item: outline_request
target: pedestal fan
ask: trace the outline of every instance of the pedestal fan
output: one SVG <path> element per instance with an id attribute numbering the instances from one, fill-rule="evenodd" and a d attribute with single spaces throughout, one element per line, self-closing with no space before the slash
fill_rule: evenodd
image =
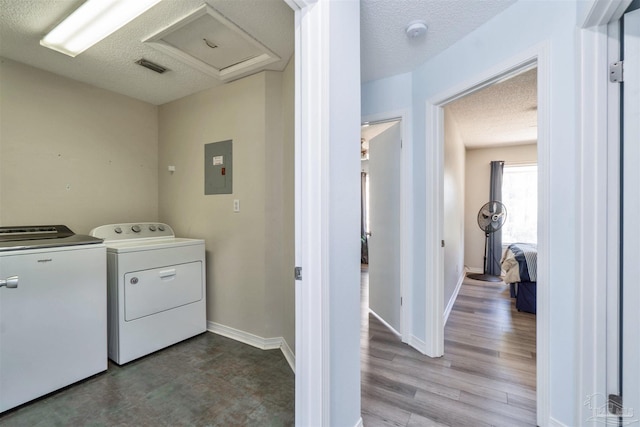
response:
<path id="1" fill-rule="evenodd" d="M 500 282 L 502 279 L 498 276 L 487 274 L 487 268 L 488 264 L 487 260 L 489 241 L 489 236 L 500 229 L 505 223 L 507 216 L 507 211 L 505 206 L 501 202 L 495 201 L 491 201 L 482 206 L 477 215 L 477 221 L 479 226 L 485 233 L 484 269 L 483 274 L 468 274 L 467 277 L 477 280 L 495 282 Z"/>

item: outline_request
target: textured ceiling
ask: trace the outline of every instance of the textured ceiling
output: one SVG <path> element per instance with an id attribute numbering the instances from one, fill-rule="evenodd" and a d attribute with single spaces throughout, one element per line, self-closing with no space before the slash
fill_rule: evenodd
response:
<path id="1" fill-rule="evenodd" d="M 457 100 L 445 107 L 445 113 L 452 116 L 462 140 L 467 148 L 474 148 L 503 145 L 519 145 L 537 142 L 537 69 L 532 69 L 499 83 L 495 84 Z"/>
<path id="2" fill-rule="evenodd" d="M 282 70 L 291 58 L 294 50 L 293 29 L 293 12 L 283 0 L 163 0 L 147 12 L 75 58 L 71 58 L 40 46 L 39 41 L 44 34 L 79 6 L 85 0 L 0 0 L 0 55 L 54 73 L 155 104 L 161 104 L 221 84 L 219 80 L 141 42 L 207 3 L 276 54 L 281 59 L 260 69 Z M 516 0 L 361 0 L 361 70 L 363 82 L 411 71 L 431 57 L 442 51 L 511 5 Z M 419 19 L 426 21 L 429 27 L 426 37 L 411 40 L 406 37 L 405 30 L 408 23 Z M 144 57 L 171 70 L 161 75 L 134 64 L 134 61 Z"/>
<path id="3" fill-rule="evenodd" d="M 363 82 L 412 71 L 427 60 L 441 52 L 513 4 L 514 0 L 361 0 L 361 74 Z M 424 20 L 429 27 L 425 37 L 410 40 L 405 33 L 406 27 L 412 20 Z"/>
<path id="4" fill-rule="evenodd" d="M 0 0 L 0 55 L 48 71 L 158 105 L 221 84 L 221 81 L 167 55 L 141 42 L 202 6 L 204 0 L 163 0 L 144 14 L 76 57 L 72 58 L 38 45 L 42 36 L 81 4 L 84 0 Z M 293 11 L 281 0 L 206 0 L 215 9 L 278 55 L 281 60 L 268 65 L 262 69 L 283 70 L 292 56 L 294 48 L 293 33 Z M 142 57 L 171 70 L 160 75 L 133 63 Z"/>

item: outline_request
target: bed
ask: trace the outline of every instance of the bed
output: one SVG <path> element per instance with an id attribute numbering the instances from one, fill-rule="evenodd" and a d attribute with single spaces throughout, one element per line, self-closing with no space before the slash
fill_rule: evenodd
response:
<path id="1" fill-rule="evenodd" d="M 537 245 L 528 243 L 515 243 L 508 246 L 501 261 L 501 267 L 506 272 L 504 278 L 505 283 L 509 284 L 511 289 L 511 296 L 516 298 L 516 307 L 519 311 L 523 311 L 536 314 L 537 249 Z"/>

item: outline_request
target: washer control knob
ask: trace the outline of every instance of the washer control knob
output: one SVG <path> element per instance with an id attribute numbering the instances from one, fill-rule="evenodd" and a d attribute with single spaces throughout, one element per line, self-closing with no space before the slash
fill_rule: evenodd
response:
<path id="1" fill-rule="evenodd" d="M 137 284 L 139 280 L 137 277 L 133 277 L 130 279 L 130 283 L 135 285 L 136 284 Z"/>
<path id="2" fill-rule="evenodd" d="M 122 232 L 122 228 L 118 226 L 119 227 L 115 227 L 114 231 L 116 232 L 114 233 L 121 234 Z"/>
<path id="3" fill-rule="evenodd" d="M 154 225 L 149 225 L 149 230 L 153 232 L 154 231 L 156 231 L 156 226 Z"/>
<path id="4" fill-rule="evenodd" d="M 164 225 L 159 224 L 158 226 L 158 230 L 163 231 L 165 231 L 165 229 Z"/>
<path id="5" fill-rule="evenodd" d="M 136 233 L 139 233 L 141 231 L 141 227 L 138 225 L 133 225 L 131 228 L 132 231 Z"/>

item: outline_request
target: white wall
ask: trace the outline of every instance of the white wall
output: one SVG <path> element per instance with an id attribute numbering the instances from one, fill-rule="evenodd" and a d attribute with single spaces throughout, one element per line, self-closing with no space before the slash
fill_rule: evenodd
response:
<path id="1" fill-rule="evenodd" d="M 444 224 L 443 237 L 445 241 L 444 256 L 444 278 L 443 307 L 447 307 L 464 272 L 464 259 L 465 243 L 464 238 L 465 206 L 465 147 L 453 116 L 445 110 L 445 118 L 444 175 L 443 179 L 444 189 L 444 202 L 443 206 L 444 216 Z"/>
<path id="2" fill-rule="evenodd" d="M 472 149 L 466 151 L 466 192 L 464 205 L 465 209 L 465 237 L 464 264 L 471 269 L 478 270 L 483 270 L 483 261 L 485 246 L 485 234 L 477 225 L 477 212 L 489 199 L 490 162 L 494 160 L 503 160 L 507 163 L 537 162 L 537 144 L 528 144 L 526 145 Z"/>
<path id="3" fill-rule="evenodd" d="M 294 323 L 293 314 L 294 306 L 292 269 L 285 271 L 294 261 L 288 257 L 293 253 L 292 227 L 292 207 L 293 165 L 284 163 L 292 158 L 292 130 L 283 128 L 285 123 L 292 125 L 291 89 L 283 90 L 283 82 L 293 85 L 292 72 L 288 70 L 285 78 L 280 73 L 264 72 L 204 91 L 161 106 L 159 110 L 159 157 L 160 219 L 171 224 L 180 236 L 205 238 L 207 253 L 207 320 L 264 338 L 275 338 L 286 335 L 289 347 L 293 348 Z M 204 144 L 229 139 L 233 140 L 233 194 L 204 195 Z M 233 213 L 233 199 L 240 199 L 240 213 Z M 176 167 L 176 173 L 167 172 L 168 164 Z M 282 108 L 286 97 L 286 113 Z"/>
<path id="4" fill-rule="evenodd" d="M 0 211 L 1 225 L 65 224 L 78 234 L 86 234 L 95 226 L 111 223 L 158 220 L 157 131 L 158 123 L 156 106 L 78 82 L 4 58 L 0 62 Z"/>

